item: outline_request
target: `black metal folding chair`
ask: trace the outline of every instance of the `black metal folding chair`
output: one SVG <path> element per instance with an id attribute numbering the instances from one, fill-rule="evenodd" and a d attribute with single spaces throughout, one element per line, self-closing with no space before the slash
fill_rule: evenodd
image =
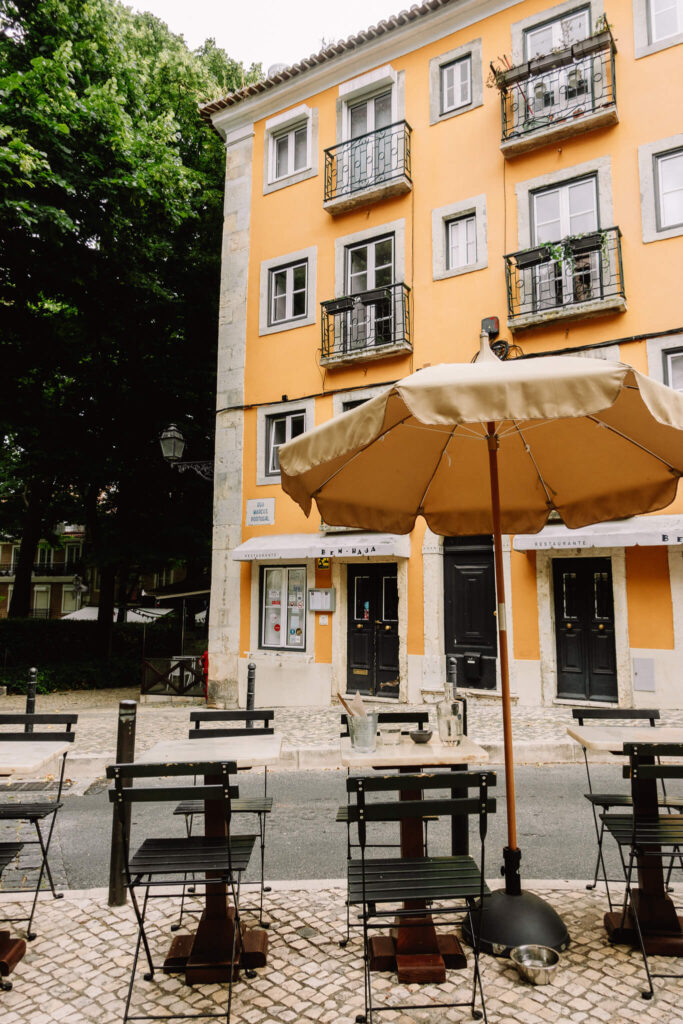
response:
<path id="1" fill-rule="evenodd" d="M 378 716 L 378 725 L 393 724 L 408 729 L 424 730 L 429 728 L 429 711 L 395 711 L 387 712 L 379 711 Z M 347 794 L 347 802 L 338 807 L 335 820 L 346 825 L 347 835 L 347 859 L 351 858 L 353 849 L 359 845 L 352 842 L 352 834 L 348 816 L 349 794 Z M 338 943 L 342 948 L 346 946 L 349 940 L 351 927 L 349 902 L 346 900 L 346 917 L 347 921 L 346 936 Z M 397 849 L 401 845 L 397 841 L 386 843 L 372 843 L 372 849 Z M 340 738 L 349 737 L 348 719 L 346 714 L 342 712 Z M 428 830 L 428 824 L 425 820 L 425 848 L 427 848 Z M 347 769 L 347 777 L 352 773 Z"/>
<path id="2" fill-rule="evenodd" d="M 194 762 L 166 764 L 121 764 L 107 767 L 107 776 L 115 783 L 109 794 L 116 808 L 123 835 L 123 855 L 125 879 L 138 925 L 138 932 L 123 1019 L 124 1024 L 129 1020 L 154 1019 L 222 1018 L 229 1022 L 232 998 L 233 970 L 228 971 L 228 997 L 226 1013 L 148 1014 L 129 1014 L 141 945 L 144 949 L 149 971 L 143 976 L 147 982 L 153 979 L 155 970 L 164 970 L 154 963 L 145 927 L 145 918 L 149 899 L 168 898 L 168 888 L 178 886 L 183 892 L 188 874 L 212 884 L 228 885 L 235 913 L 231 956 L 234 963 L 237 948 L 242 948 L 239 890 L 242 873 L 246 870 L 256 841 L 256 835 L 231 835 L 231 803 L 239 796 L 237 787 L 230 785 L 230 778 L 236 774 L 235 762 Z M 184 837 L 148 838 L 131 856 L 129 839 L 126 835 L 127 807 L 133 803 L 168 802 L 178 800 L 214 801 L 221 804 L 226 826 L 226 836 L 188 835 Z M 206 785 L 168 785 L 166 777 L 189 777 L 194 776 L 219 776 L 220 783 Z M 152 787 L 148 785 L 132 786 L 131 780 L 163 779 L 166 784 Z M 137 896 L 138 888 L 144 891 L 141 908 Z"/>
<path id="3" fill-rule="evenodd" d="M 28 916 L 10 919 L 10 923 L 27 922 L 27 940 L 36 939 L 32 927 L 38 898 L 44 875 L 48 881 L 52 895 L 56 899 L 62 899 L 64 894 L 56 891 L 48 859 L 49 850 L 57 813 L 62 806 L 61 797 L 64 779 L 67 750 L 62 754 L 54 800 L 26 798 L 31 789 L 22 789 L 20 798 L 7 797 L 0 802 L 0 822 L 26 822 L 35 827 L 36 840 L 22 839 L 22 846 L 38 845 L 41 855 L 40 867 L 37 874 L 34 896 Z M 79 717 L 75 714 L 11 714 L 0 714 L 0 726 L 13 726 L 9 731 L 0 731 L 1 743 L 24 744 L 35 742 L 73 743 L 75 737 L 73 728 Z M 46 835 L 41 829 L 41 823 L 48 827 Z M 46 726 L 63 728 L 45 728 Z"/>
<path id="4" fill-rule="evenodd" d="M 220 711 L 198 711 L 190 713 L 190 721 L 194 726 L 189 732 L 189 740 L 243 736 L 274 735 L 273 722 L 274 710 L 242 711 Z M 263 795 L 259 797 L 242 797 L 232 802 L 232 814 L 255 814 L 258 820 L 260 852 L 260 876 L 259 925 L 264 928 L 269 928 L 269 922 L 263 920 L 263 894 L 272 890 L 265 883 L 266 816 L 272 811 L 273 798 L 267 794 L 268 770 L 264 765 L 263 774 Z M 174 813 L 185 817 L 187 834 L 191 836 L 194 817 L 204 815 L 204 804 L 200 801 L 195 800 L 181 802 L 175 809 Z M 180 917 L 175 929 L 181 927 L 185 904 L 184 897 L 181 902 Z M 216 723 L 232 723 L 223 727 L 214 728 Z M 194 886 L 188 886 L 187 891 L 194 892 Z"/>
<path id="5" fill-rule="evenodd" d="M 668 813 L 645 814 L 634 813 L 629 814 L 602 814 L 601 819 L 605 829 L 617 842 L 626 884 L 622 910 L 621 927 L 627 927 L 627 914 L 633 922 L 644 964 L 649 989 L 641 994 L 644 999 L 651 999 L 654 994 L 653 978 L 683 978 L 683 972 L 675 973 L 650 970 L 641 914 L 643 910 L 640 899 L 634 899 L 633 873 L 639 858 L 646 858 L 647 869 L 651 870 L 653 863 L 659 861 L 663 867 L 667 864 L 669 877 L 674 859 L 680 859 L 680 849 L 683 844 L 683 815 Z M 629 764 L 623 767 L 623 777 L 642 782 L 650 779 L 661 782 L 667 779 L 683 779 L 683 744 L 652 743 L 624 744 L 624 752 L 629 758 Z M 678 759 L 678 763 L 661 763 L 661 757 Z"/>
<path id="6" fill-rule="evenodd" d="M 597 792 L 593 789 L 586 747 L 582 747 L 586 771 L 589 792 L 584 795 L 591 805 L 597 841 L 597 855 L 593 880 L 585 886 L 589 890 L 595 889 L 600 873 L 605 884 L 609 908 L 611 912 L 613 908 L 609 886 L 609 882 L 616 879 L 609 879 L 603 857 L 603 843 L 605 827 L 601 815 L 608 813 L 612 807 L 630 808 L 633 802 L 629 792 Z M 660 718 L 660 710 L 654 709 L 573 708 L 571 713 L 581 727 L 585 721 L 594 721 L 602 723 L 612 720 L 623 723 L 636 724 L 647 721 L 653 729 Z M 665 781 L 661 779 L 662 795 L 660 806 L 670 811 L 683 812 L 683 799 L 678 800 L 667 795 Z M 667 879 L 668 886 L 671 872 L 670 866 Z"/>
<path id="7" fill-rule="evenodd" d="M 356 804 L 349 804 L 349 819 L 357 824 L 360 857 L 348 861 L 348 890 L 350 903 L 361 907 L 364 944 L 365 1013 L 356 1017 L 357 1024 L 372 1024 L 374 1013 L 401 1009 L 395 1002 L 373 1005 L 371 969 L 371 932 L 424 926 L 425 914 L 443 924 L 456 923 L 465 911 L 474 941 L 472 997 L 466 1001 L 401 1004 L 409 1010 L 469 1006 L 474 1018 L 487 1020 L 479 963 L 478 929 L 472 920 L 481 909 L 488 890 L 485 881 L 485 844 L 488 814 L 495 812 L 496 800 L 489 797 L 489 789 L 496 784 L 496 773 L 464 771 L 452 774 L 415 774 L 352 776 L 347 779 L 347 790 L 356 795 Z M 431 814 L 441 817 L 478 816 L 480 843 L 480 866 L 468 855 L 410 858 L 366 857 L 368 823 L 419 821 Z M 368 793 L 410 793 L 439 789 L 460 789 L 464 795 L 457 798 L 418 798 L 372 802 L 365 799 Z M 481 1011 L 475 1008 L 477 988 L 480 996 Z M 470 788 L 478 789 L 476 797 L 467 797 Z"/>

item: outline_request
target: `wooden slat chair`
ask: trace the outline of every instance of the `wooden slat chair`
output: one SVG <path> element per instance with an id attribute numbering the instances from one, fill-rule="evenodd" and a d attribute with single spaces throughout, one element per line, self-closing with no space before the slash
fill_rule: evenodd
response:
<path id="1" fill-rule="evenodd" d="M 231 805 L 239 796 L 237 787 L 230 784 L 231 776 L 237 775 L 235 762 L 215 763 L 192 762 L 167 764 L 122 764 L 107 766 L 107 777 L 115 783 L 109 793 L 110 800 L 114 803 L 123 834 L 123 856 L 125 880 L 138 925 L 138 931 L 123 1018 L 124 1024 L 130 1019 L 224 1018 L 229 1022 L 231 1009 L 233 972 L 229 970 L 227 1008 L 225 1013 L 209 1013 L 171 1014 L 161 1018 L 158 1014 L 129 1014 L 141 945 L 144 949 L 148 970 L 144 976 L 146 982 L 153 979 L 155 970 L 163 970 L 163 966 L 154 964 L 145 928 L 145 917 L 149 900 L 153 898 L 168 898 L 168 887 L 178 886 L 183 892 L 187 876 L 229 886 L 235 916 L 232 955 L 234 961 L 238 938 L 242 949 L 239 891 L 242 873 L 246 870 L 256 841 L 256 835 L 231 835 Z M 132 856 L 126 826 L 133 803 L 174 802 L 179 800 L 219 801 L 225 818 L 227 836 L 192 835 L 145 839 Z M 168 785 L 168 777 L 196 777 L 205 775 L 220 777 L 220 783 Z M 163 780 L 163 785 L 132 785 L 133 780 Z M 137 894 L 138 888 L 144 891 L 141 908 Z"/>
<path id="2" fill-rule="evenodd" d="M 32 927 L 39 893 L 44 875 L 48 881 L 52 895 L 56 899 L 62 899 L 64 894 L 56 891 L 49 864 L 48 856 L 57 814 L 62 806 L 61 796 L 63 786 L 67 751 L 61 757 L 56 793 L 53 799 L 26 799 L 24 790 L 21 798 L 16 800 L 10 796 L 0 801 L 0 823 L 13 821 L 26 822 L 35 827 L 36 840 L 21 839 L 24 846 L 37 845 L 40 849 L 41 859 L 35 885 L 34 896 L 28 916 L 11 919 L 11 923 L 27 922 L 27 940 L 32 941 L 37 936 Z M 73 729 L 78 719 L 77 714 L 31 714 L 9 713 L 0 715 L 0 725 L 13 727 L 6 731 L 0 730 L 0 742 L 23 744 L 37 742 L 73 743 L 75 736 Z M 46 835 L 41 829 L 41 823 L 48 827 Z"/>
<path id="3" fill-rule="evenodd" d="M 378 716 L 378 725 L 387 724 L 401 725 L 405 730 L 425 730 L 429 728 L 429 711 L 379 711 Z M 350 824 L 348 816 L 348 798 L 346 803 L 339 806 L 336 815 L 336 821 L 345 824 L 347 829 L 347 860 L 352 856 L 352 848 L 358 845 L 352 843 Z M 339 944 L 343 949 L 349 941 L 351 924 L 349 903 L 347 899 L 346 906 L 347 927 L 345 939 L 340 940 Z M 340 738 L 350 737 L 346 713 L 342 713 Z M 373 848 L 395 849 L 399 848 L 399 842 L 373 844 Z M 427 843 L 427 822 L 425 822 L 425 846 Z M 350 775 L 349 769 L 346 776 Z M 432 815 L 431 820 L 435 820 Z"/>
<path id="4" fill-rule="evenodd" d="M 633 899 L 633 875 L 639 856 L 646 854 L 649 862 L 656 857 L 670 870 L 675 859 L 680 859 L 680 849 L 683 844 L 683 814 L 661 813 L 662 804 L 657 818 L 639 817 L 633 814 L 602 814 L 601 818 L 606 830 L 617 842 L 626 884 L 622 913 L 622 927 L 626 925 L 629 912 L 634 923 L 647 978 L 648 990 L 640 993 L 645 1000 L 654 996 L 653 978 L 683 978 L 683 973 L 654 972 L 650 970 L 638 912 L 639 901 Z M 683 744 L 652 743 L 624 744 L 624 753 L 629 756 L 629 764 L 623 767 L 623 778 L 655 779 L 659 782 L 683 778 Z M 661 757 L 678 759 L 678 763 L 660 763 Z M 657 763 L 641 764 L 641 758 L 651 759 L 655 757 Z"/>
<path id="5" fill-rule="evenodd" d="M 609 886 L 609 880 L 603 856 L 603 843 L 605 826 L 600 816 L 614 807 L 630 808 L 633 802 L 629 792 L 597 792 L 593 790 L 586 747 L 582 747 L 583 752 L 589 792 L 584 795 L 591 805 L 597 841 L 597 855 L 593 881 L 585 886 L 589 891 L 596 888 L 599 873 L 604 881 L 610 912 L 613 908 Z M 581 727 L 585 721 L 603 724 L 611 720 L 622 723 L 637 724 L 647 721 L 653 729 L 660 718 L 660 710 L 654 709 L 572 708 L 572 715 Z M 677 799 L 667 794 L 664 780 L 662 778 L 662 796 L 660 806 L 674 812 L 683 812 L 683 799 Z M 671 873 L 670 865 L 667 880 L 668 885 Z"/>
<path id="6" fill-rule="evenodd" d="M 374 1013 L 400 1008 L 393 1002 L 373 1006 L 371 978 L 371 930 L 394 930 L 396 924 L 416 924 L 426 913 L 443 924 L 456 923 L 465 911 L 473 941 L 473 983 L 471 999 L 463 1002 L 404 1004 L 405 1009 L 470 1006 L 473 1018 L 487 1020 L 479 963 L 478 929 L 472 922 L 489 891 L 485 881 L 485 844 L 488 816 L 496 810 L 496 801 L 488 795 L 496 780 L 496 773 L 488 771 L 461 771 L 453 774 L 440 773 L 352 776 L 347 779 L 347 790 L 356 795 L 356 803 L 349 804 L 349 819 L 357 825 L 360 857 L 348 860 L 348 889 L 350 903 L 361 907 L 364 944 L 365 1013 L 356 1017 L 357 1024 L 372 1024 Z M 367 857 L 369 823 L 405 822 L 409 819 L 423 819 L 427 815 L 448 818 L 471 816 L 478 818 L 480 845 L 480 866 L 468 855 L 409 858 Z M 418 790 L 431 792 L 427 798 L 371 802 L 366 800 L 367 793 L 398 794 Z M 449 790 L 460 789 L 464 796 L 456 798 L 433 798 L 431 793 L 438 788 Z M 480 995 L 481 1011 L 475 1009 L 477 987 Z M 468 797 L 469 789 L 477 789 L 476 797 Z"/>
<path id="7" fill-rule="evenodd" d="M 194 726 L 189 732 L 189 739 L 218 738 L 241 736 L 274 735 L 274 710 L 261 710 L 255 711 L 196 711 L 190 713 L 190 721 Z M 263 919 L 263 894 L 272 890 L 264 882 L 265 868 L 266 816 L 272 811 L 273 799 L 267 792 L 268 770 L 264 765 L 263 778 L 264 782 L 263 795 L 259 797 L 242 797 L 232 802 L 232 814 L 249 814 L 257 816 L 260 848 L 260 877 L 259 926 L 269 928 L 269 922 Z M 187 835 L 192 833 L 194 817 L 204 815 L 204 804 L 200 801 L 193 800 L 180 803 L 173 813 L 185 816 Z M 184 898 L 181 902 L 180 918 L 175 928 L 179 928 L 182 923 L 185 903 Z M 217 723 L 226 723 L 218 728 L 214 727 Z M 189 886 L 188 891 L 193 892 L 195 887 Z"/>

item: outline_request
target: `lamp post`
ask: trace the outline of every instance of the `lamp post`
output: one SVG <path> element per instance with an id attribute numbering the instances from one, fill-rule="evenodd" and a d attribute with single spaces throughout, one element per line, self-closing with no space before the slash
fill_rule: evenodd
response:
<path id="1" fill-rule="evenodd" d="M 181 461 L 186 442 L 180 429 L 174 424 L 170 424 L 160 435 L 160 443 L 164 459 L 181 473 L 191 470 L 207 481 L 213 480 L 213 461 Z"/>

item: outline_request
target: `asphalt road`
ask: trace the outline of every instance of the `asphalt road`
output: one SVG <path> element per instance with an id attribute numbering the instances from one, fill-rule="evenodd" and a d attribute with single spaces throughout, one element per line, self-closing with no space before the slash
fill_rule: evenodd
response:
<path id="1" fill-rule="evenodd" d="M 595 852 L 594 826 L 589 805 L 582 795 L 586 789 L 585 769 L 580 765 L 519 766 L 516 771 L 518 846 L 522 851 L 522 879 L 588 878 L 592 874 Z M 335 822 L 336 809 L 345 799 L 345 770 L 270 771 L 269 791 L 274 797 L 274 808 L 268 823 L 266 867 L 268 877 L 274 880 L 328 878 L 342 878 L 345 872 L 346 827 Z M 64 807 L 58 816 L 51 857 L 58 883 L 73 889 L 107 886 L 112 813 L 104 781 L 94 784 L 84 796 L 64 795 Z M 146 836 L 183 834 L 183 819 L 177 816 L 169 821 L 167 807 L 145 804 L 134 809 L 132 843 Z M 487 843 L 486 876 L 496 878 L 506 842 L 504 772 L 500 766 L 489 766 L 498 772 L 498 813 L 491 818 Z M 592 770 L 597 786 L 614 792 L 624 787 L 616 767 L 600 766 Z M 445 822 L 430 824 L 430 852 L 447 852 L 448 834 Z M 240 795 L 261 793 L 261 775 L 252 772 L 239 775 Z M 239 831 L 251 831 L 251 819 L 244 817 L 239 821 Z M 254 857 L 247 880 L 256 879 L 259 865 Z M 472 837 L 472 852 L 478 852 L 478 839 Z M 610 852 L 617 874 L 616 853 Z"/>

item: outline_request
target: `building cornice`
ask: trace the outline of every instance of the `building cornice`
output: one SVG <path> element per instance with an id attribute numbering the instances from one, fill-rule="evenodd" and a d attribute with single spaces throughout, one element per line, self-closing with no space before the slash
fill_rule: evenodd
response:
<path id="1" fill-rule="evenodd" d="M 520 4 L 524 0 L 428 0 L 419 7 L 415 6 L 368 30 L 339 43 L 269 78 L 202 107 L 201 112 L 224 139 L 227 133 L 270 116 L 382 64 L 398 58 L 432 43 L 445 36 L 475 24 L 503 10 Z"/>

